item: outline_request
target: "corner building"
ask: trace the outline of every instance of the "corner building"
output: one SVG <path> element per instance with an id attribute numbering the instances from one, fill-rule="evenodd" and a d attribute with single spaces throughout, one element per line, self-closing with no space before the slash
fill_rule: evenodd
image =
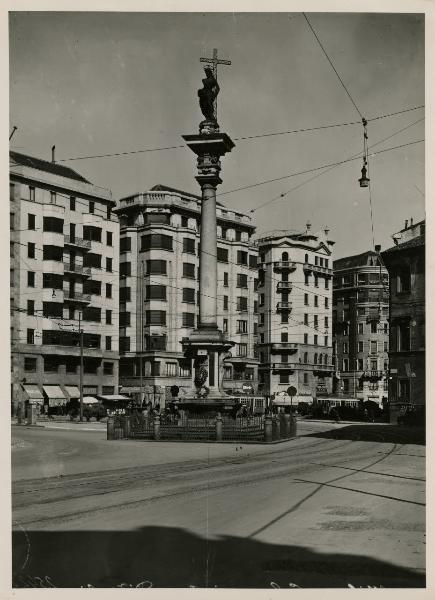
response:
<path id="1" fill-rule="evenodd" d="M 120 254 L 120 382 L 122 393 L 141 401 L 164 404 L 171 395 L 171 386 L 177 386 L 182 397 L 192 386 L 191 360 L 184 357 L 181 342 L 197 325 L 199 312 L 199 231 L 201 200 L 199 196 L 157 184 L 147 192 L 121 199 L 117 211 L 121 227 Z M 257 331 L 257 248 L 251 238 L 255 229 L 247 215 L 227 209 L 219 202 L 217 207 L 218 315 L 218 326 L 235 344 L 231 351 L 232 356 L 224 362 L 224 388 L 236 395 L 241 395 L 244 390 L 257 391 L 258 360 L 256 356 L 255 338 Z"/>
<path id="2" fill-rule="evenodd" d="M 328 229 L 313 234 L 309 222 L 305 232 L 290 231 L 273 233 L 257 240 L 259 249 L 259 348 L 260 364 L 259 377 L 263 392 L 270 397 L 275 405 L 290 405 L 290 398 L 285 394 L 289 386 L 294 386 L 298 392 L 292 403 L 304 402 L 311 403 L 317 399 L 327 397 L 331 394 L 333 369 L 332 362 L 332 247 L 334 243 L 329 237 Z"/>
<path id="3" fill-rule="evenodd" d="M 390 281 L 390 346 L 389 350 L 390 372 L 389 386 L 390 404 L 390 422 L 396 422 L 399 414 L 411 406 L 420 413 L 424 413 L 425 405 L 425 263 L 425 220 L 414 224 L 411 218 L 410 222 L 406 221 L 404 229 L 393 235 L 395 245 L 382 253 L 382 257 L 388 270 Z"/>
<path id="4" fill-rule="evenodd" d="M 359 401 L 372 401 L 383 407 L 388 399 L 389 294 L 388 285 L 388 274 L 379 256 L 380 246 L 376 246 L 376 251 L 369 251 L 356 255 L 339 259 L 334 262 L 333 297 L 333 324 L 334 358 L 336 369 L 335 391 L 338 397 L 352 405 L 352 399 L 357 406 Z"/>
<path id="5" fill-rule="evenodd" d="M 10 152 L 10 253 L 12 384 L 11 395 L 15 411 L 19 402 L 30 402 L 51 407 L 64 405 L 70 398 L 79 398 L 79 313 L 83 332 L 84 362 L 83 391 L 85 395 L 112 395 L 118 392 L 118 270 L 119 224 L 112 210 L 115 206 L 110 191 L 92 184 L 74 170 L 64 166 L 15 152 Z"/>

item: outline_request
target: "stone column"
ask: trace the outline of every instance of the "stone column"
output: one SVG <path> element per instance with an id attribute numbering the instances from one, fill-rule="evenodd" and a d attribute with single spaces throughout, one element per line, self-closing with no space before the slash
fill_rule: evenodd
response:
<path id="1" fill-rule="evenodd" d="M 200 309 L 199 328 L 213 329 L 217 328 L 217 256 L 217 234 L 216 211 L 216 186 L 211 183 L 202 183 L 202 199 L 201 220 L 199 265 L 200 269 Z"/>

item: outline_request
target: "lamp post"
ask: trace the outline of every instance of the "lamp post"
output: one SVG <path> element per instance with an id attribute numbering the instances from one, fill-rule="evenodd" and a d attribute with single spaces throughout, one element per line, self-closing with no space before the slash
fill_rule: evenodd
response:
<path id="1" fill-rule="evenodd" d="M 80 404 L 80 422 L 84 421 L 83 420 L 83 331 L 81 325 L 82 312 L 80 310 L 78 314 L 79 316 L 79 332 L 80 354 L 79 382 Z"/>

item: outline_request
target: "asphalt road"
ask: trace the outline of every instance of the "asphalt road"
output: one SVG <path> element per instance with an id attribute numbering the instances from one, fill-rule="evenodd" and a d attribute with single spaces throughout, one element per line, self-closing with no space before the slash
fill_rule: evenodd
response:
<path id="1" fill-rule="evenodd" d="M 346 440 L 346 426 L 320 423 L 299 423 L 299 438 L 275 446 L 249 445 L 115 441 L 107 442 L 103 432 L 12 428 L 13 489 L 13 582 L 15 587 L 130 587 L 217 587 L 221 588 L 318 587 L 425 587 L 425 446 L 405 443 L 400 437 L 393 442 Z"/>

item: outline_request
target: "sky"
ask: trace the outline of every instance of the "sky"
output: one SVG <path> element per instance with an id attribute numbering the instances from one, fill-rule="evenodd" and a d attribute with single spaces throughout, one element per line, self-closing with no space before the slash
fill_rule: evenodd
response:
<path id="1" fill-rule="evenodd" d="M 233 139 L 350 122 L 355 124 L 307 132 L 235 140 L 235 149 L 223 158 L 218 199 L 229 207 L 250 214 L 259 234 L 278 229 L 302 229 L 309 220 L 314 231 L 329 227 L 336 259 L 373 248 L 369 190 L 359 187 L 362 159 L 346 163 L 324 173 L 317 171 L 237 191 L 233 190 L 347 159 L 362 151 L 363 141 L 361 119 L 301 13 L 75 13 L 11 12 L 10 17 L 10 127 L 17 126 L 10 148 L 50 161 L 52 144 L 56 145 L 56 160 L 183 145 L 182 134 L 197 133 L 202 116 L 196 95 L 204 73 L 199 57 L 210 56 L 216 47 L 221 58 L 233 61 L 231 66 L 219 66 L 218 118 L 221 130 Z M 310 21 L 361 114 L 367 119 L 424 105 L 424 16 L 413 14 L 351 13 L 308 13 Z M 369 157 L 375 243 L 390 248 L 392 234 L 404 227 L 404 221 L 412 217 L 415 222 L 424 218 L 424 142 Z M 200 194 L 195 178 L 196 160 L 191 150 L 184 148 L 65 162 L 95 184 L 112 189 L 114 199 L 145 191 L 158 183 Z M 368 147 L 387 137 L 394 136 L 375 147 L 379 150 L 424 139 L 424 108 L 368 122 Z"/>

